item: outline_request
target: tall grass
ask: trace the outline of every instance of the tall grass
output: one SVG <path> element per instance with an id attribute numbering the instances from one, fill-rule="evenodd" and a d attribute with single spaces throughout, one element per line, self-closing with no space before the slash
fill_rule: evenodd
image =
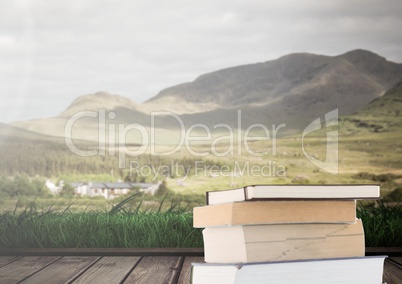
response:
<path id="1" fill-rule="evenodd" d="M 359 204 L 357 211 L 357 216 L 362 219 L 365 235 L 366 247 L 402 247 L 402 204 L 398 204 L 390 206 L 383 202 L 377 202 L 375 206 L 370 206 Z"/>
<path id="2" fill-rule="evenodd" d="M 131 248 L 152 247 L 202 247 L 202 240 L 200 232 L 192 228 L 192 215 L 183 213 L 120 213 L 112 215 L 104 212 L 88 212 L 74 213 L 70 212 L 58 213 L 51 212 L 45 213 L 32 212 L 28 214 L 22 213 L 15 215 L 8 213 L 1 215 L 0 246 L 11 248 L 21 247 L 42 248 L 48 247 L 59 248 L 67 247 L 74 248 L 100 248 L 123 247 Z"/>
<path id="3" fill-rule="evenodd" d="M 161 210 L 163 204 L 156 210 L 151 208 L 140 210 L 141 202 L 135 207 L 129 206 L 130 201 L 139 196 L 134 195 L 117 204 L 108 212 L 97 211 L 83 212 L 71 212 L 68 207 L 63 212 L 55 212 L 51 210 L 38 210 L 33 204 L 22 211 L 11 211 L 0 213 L 0 247 L 7 248 L 109 248 L 125 247 L 129 248 L 162 247 L 203 247 L 201 231 L 192 227 L 192 214 L 180 208 L 180 204 L 172 202 L 170 207 L 166 210 Z"/>
<path id="4" fill-rule="evenodd" d="M 133 206 L 132 201 L 140 196 L 133 196 L 128 200 L 124 200 L 116 205 L 109 211 L 103 211 L 73 212 L 68 205 L 64 211 L 53 211 L 51 207 L 46 210 L 36 208 L 34 204 L 25 208 L 25 210 L 15 210 L 0 213 L 0 247 L 6 248 L 139 248 L 164 247 L 168 248 L 191 247 L 203 247 L 201 230 L 193 228 L 191 210 L 181 207 L 179 202 L 170 201 L 170 206 L 162 206 L 165 201 L 165 198 L 158 208 L 141 208 L 142 198 Z M 362 219 L 365 231 L 366 247 L 402 247 L 402 205 L 390 206 L 379 202 L 377 206 L 359 204 L 357 211 L 357 216 Z"/>

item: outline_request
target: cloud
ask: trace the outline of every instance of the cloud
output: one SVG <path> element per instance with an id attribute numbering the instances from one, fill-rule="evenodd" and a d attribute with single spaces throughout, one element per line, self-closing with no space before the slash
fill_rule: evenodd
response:
<path id="1" fill-rule="evenodd" d="M 308 52 L 335 55 L 357 48 L 369 49 L 393 61 L 402 62 L 401 44 L 402 37 L 397 28 L 402 25 L 402 6 L 399 1 L 344 1 L 239 1 L 213 0 L 203 1 L 154 1 L 99 1 L 95 0 L 75 1 L 15 1 L 9 0 L 4 3 L 0 12 L 0 55 L 2 59 L 0 97 L 0 121 L 6 121 L 56 115 L 60 112 L 77 96 L 102 90 L 123 95 L 140 102 L 150 98 L 163 88 L 191 80 L 204 73 L 232 66 L 270 60 L 292 52 Z M 45 105 L 49 102 L 54 102 L 54 106 Z"/>

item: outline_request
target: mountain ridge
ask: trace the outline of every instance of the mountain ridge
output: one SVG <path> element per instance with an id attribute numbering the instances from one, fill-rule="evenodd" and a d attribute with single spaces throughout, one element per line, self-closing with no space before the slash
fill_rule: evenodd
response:
<path id="1" fill-rule="evenodd" d="M 46 119 L 15 123 L 16 126 L 41 133 L 58 136 L 67 135 L 62 130 L 70 116 L 80 111 L 104 109 L 107 114 L 114 112 L 115 118 L 110 119 L 106 118 L 106 122 L 128 124 L 137 123 L 147 128 L 151 127 L 150 113 L 156 111 L 171 112 L 182 120 L 186 127 L 196 124 L 203 124 L 209 127 L 219 124 L 226 124 L 234 128 L 238 127 L 238 110 L 242 111 L 242 130 L 254 124 L 271 125 L 285 123 L 290 132 L 299 131 L 308 125 L 312 120 L 334 109 L 338 109 L 340 115 L 348 115 L 356 112 L 368 105 L 373 100 L 380 97 L 388 90 L 402 80 L 402 64 L 391 62 L 373 52 L 365 50 L 353 50 L 340 55 L 331 56 L 308 53 L 295 53 L 286 55 L 274 60 L 232 67 L 200 75 L 194 81 L 180 84 L 162 90 L 154 97 L 141 104 L 124 97 L 103 92 L 79 97 L 64 111 L 57 117 Z M 77 138 L 84 132 L 96 140 L 96 119 L 88 118 L 77 123 Z M 161 118 L 157 127 L 171 131 L 178 130 L 178 125 L 173 118 Z"/>
<path id="2" fill-rule="evenodd" d="M 361 72 L 364 68 L 370 75 L 385 76 L 384 73 L 389 77 L 389 73 L 396 73 L 402 76 L 401 65 L 388 61 L 384 58 L 374 53 L 364 50 L 355 50 L 336 56 L 317 55 L 309 53 L 295 53 L 283 56 L 277 59 L 260 63 L 256 63 L 227 68 L 199 76 L 194 81 L 167 88 L 161 91 L 155 96 L 144 103 L 162 101 L 160 102 L 171 101 L 178 102 L 183 101 L 187 103 L 200 103 L 211 102 L 222 105 L 239 106 L 250 103 L 250 101 L 262 103 L 279 95 L 284 95 L 300 85 L 309 81 L 322 72 L 331 67 L 335 68 L 340 61 L 348 62 L 353 65 L 356 70 Z M 382 78 L 382 81 L 393 81 L 382 87 L 383 93 L 398 81 L 387 78 Z M 373 72 L 373 68 L 379 68 L 381 72 Z M 388 68 L 393 70 L 389 72 L 384 72 Z M 377 82 L 376 78 L 370 78 Z M 388 65 L 386 67 L 379 65 Z"/>

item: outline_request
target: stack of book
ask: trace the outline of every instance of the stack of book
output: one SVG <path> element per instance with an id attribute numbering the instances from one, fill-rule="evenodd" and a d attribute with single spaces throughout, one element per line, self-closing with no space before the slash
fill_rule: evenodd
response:
<path id="1" fill-rule="evenodd" d="M 365 257 L 365 244 L 363 227 L 361 220 L 356 218 L 356 199 L 377 199 L 380 195 L 380 187 L 376 185 L 256 185 L 232 190 L 207 192 L 207 206 L 194 208 L 194 227 L 203 229 L 205 263 L 192 263 L 192 283 L 276 283 L 280 281 L 284 283 L 382 283 L 384 256 L 374 257 Z"/>

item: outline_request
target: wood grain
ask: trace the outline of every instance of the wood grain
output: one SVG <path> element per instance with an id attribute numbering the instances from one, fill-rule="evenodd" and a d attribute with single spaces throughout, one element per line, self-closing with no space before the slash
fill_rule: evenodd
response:
<path id="1" fill-rule="evenodd" d="M 183 264 L 177 284 L 186 284 L 190 283 L 191 265 L 191 263 L 196 262 L 203 262 L 205 258 L 201 257 L 186 257 Z"/>
<path id="2" fill-rule="evenodd" d="M 42 284 L 44 283 L 49 284 L 59 284 L 69 282 L 69 280 L 81 274 L 86 268 L 91 266 L 91 265 L 100 258 L 95 257 L 64 257 L 41 270 L 37 273 L 25 279 L 22 283 L 37 284 L 35 283 Z"/>
<path id="3" fill-rule="evenodd" d="M 185 256 L 187 257 L 169 256 L 146 256 L 142 258 L 140 256 L 122 257 L 99 257 L 91 256 L 69 257 L 22 257 L 8 256 L 6 257 L 0 257 L 0 283 L 16 283 L 23 278 L 23 283 L 44 283 L 48 284 L 59 283 L 94 283 L 98 284 L 105 283 L 149 283 L 153 284 L 166 283 L 177 283 L 182 284 L 189 283 L 190 279 L 191 262 L 203 262 L 203 257 Z M 402 255 L 400 254 L 385 260 L 384 269 L 384 280 L 389 284 L 397 283 L 398 284 L 402 283 Z"/>
<path id="4" fill-rule="evenodd" d="M 83 274 L 72 283 L 88 283 L 107 284 L 120 283 L 138 262 L 140 261 L 141 257 L 104 257 L 97 262 L 92 266 Z"/>
<path id="5" fill-rule="evenodd" d="M 402 256 L 398 257 L 390 257 L 389 259 L 397 263 L 402 266 Z"/>
<path id="6" fill-rule="evenodd" d="M 396 262 L 392 261 L 392 259 L 386 259 L 384 265 L 384 274 L 383 281 L 387 283 L 388 284 L 401 284 L 402 282 L 402 266 L 400 265 Z"/>
<path id="7" fill-rule="evenodd" d="M 0 258 L 0 267 L 1 267 L 8 264 L 17 259 L 21 257 L 13 256 L 3 256 L 1 257 Z"/>
<path id="8" fill-rule="evenodd" d="M 31 275 L 45 267 L 60 258 L 60 257 L 27 257 L 23 257 L 8 264 L 0 268 L 0 283 L 15 283 Z"/>
<path id="9" fill-rule="evenodd" d="M 171 257 L 161 256 L 159 257 L 144 257 L 124 282 L 126 284 L 133 283 L 140 284 L 142 283 L 147 284 L 152 283 L 165 284 L 176 283 L 181 267 L 183 259 L 182 257 Z"/>

